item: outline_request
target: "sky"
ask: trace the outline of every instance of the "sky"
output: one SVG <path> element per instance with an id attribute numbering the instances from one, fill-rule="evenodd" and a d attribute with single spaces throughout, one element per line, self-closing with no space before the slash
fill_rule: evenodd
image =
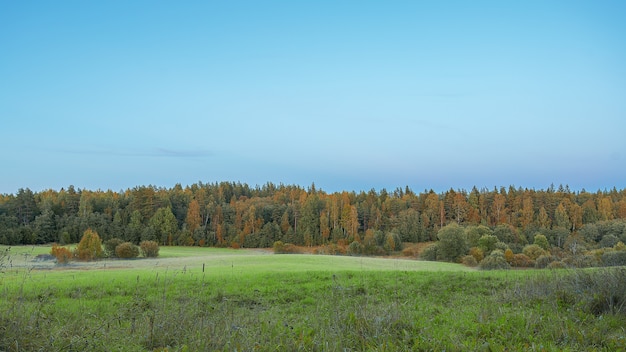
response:
<path id="1" fill-rule="evenodd" d="M 149 1 L 0 1 L 0 193 L 16 193 L 21 187 L 37 191 L 74 187 L 117 191 L 144 185 L 170 188 L 177 184 L 240 182 L 253 186 L 267 183 L 310 186 L 330 192 L 411 188 L 415 191 L 504 187 L 546 189 L 552 184 L 591 191 L 626 187 L 626 1 L 541 1 Z"/>

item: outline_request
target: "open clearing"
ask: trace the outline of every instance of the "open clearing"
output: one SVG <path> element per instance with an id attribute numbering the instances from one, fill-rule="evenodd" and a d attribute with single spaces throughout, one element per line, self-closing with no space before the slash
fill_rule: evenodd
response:
<path id="1" fill-rule="evenodd" d="M 185 247 L 161 247 L 158 258 L 141 258 L 129 260 L 105 259 L 89 262 L 74 261 L 66 265 L 57 265 L 55 260 L 43 259 L 50 251 L 50 246 L 19 246 L 11 248 L 8 269 L 59 270 L 116 269 L 131 269 L 135 270 L 166 269 L 172 271 L 204 272 L 208 273 L 261 272 L 339 271 L 387 271 L 391 270 L 410 271 L 472 271 L 475 270 L 458 264 L 412 260 L 408 259 L 361 257 L 303 254 L 291 254 L 275 255 L 272 251 L 264 249 L 232 249 Z M 0 246 L 0 250 L 4 250 L 6 246 Z"/>
<path id="2" fill-rule="evenodd" d="M 303 254 L 275 255 L 267 251 L 180 247 L 163 247 L 157 259 L 112 260 L 56 266 L 53 261 L 40 261 L 36 257 L 49 253 L 49 247 L 13 247 L 7 268 L 0 277 L 0 351 L 379 351 L 422 351 L 439 350 L 462 351 L 494 351 L 517 350 L 541 351 L 584 350 L 613 351 L 626 349 L 625 314 L 608 310 L 597 312 L 597 292 L 589 296 L 558 290 L 551 294 L 535 282 L 538 277 L 552 282 L 565 276 L 568 271 L 477 271 L 454 264 L 399 259 L 331 256 Z"/>

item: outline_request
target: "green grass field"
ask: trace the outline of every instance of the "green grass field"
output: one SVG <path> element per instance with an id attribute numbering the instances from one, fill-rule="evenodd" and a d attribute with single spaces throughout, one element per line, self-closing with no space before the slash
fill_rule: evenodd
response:
<path id="1" fill-rule="evenodd" d="M 565 272 L 516 271 L 480 272 L 459 265 L 394 259 L 305 255 L 274 255 L 259 251 L 220 249 L 163 247 L 160 258 L 129 261 L 128 266 L 101 265 L 38 269 L 19 267 L 5 270 L 0 279 L 0 351 L 152 351 L 156 350 L 181 351 L 366 351 L 370 350 L 403 351 L 450 350 L 454 351 L 555 350 L 618 350 L 626 348 L 624 314 L 589 312 L 572 302 L 560 300 L 549 295 L 525 295 L 520 293 L 538 278 L 548 275 L 551 280 Z M 12 255 L 27 259 L 46 252 L 44 247 L 12 248 Z"/>

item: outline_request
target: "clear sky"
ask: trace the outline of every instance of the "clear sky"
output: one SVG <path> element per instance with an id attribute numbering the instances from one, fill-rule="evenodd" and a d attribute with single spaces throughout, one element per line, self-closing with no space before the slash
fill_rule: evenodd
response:
<path id="1" fill-rule="evenodd" d="M 140 185 L 172 186 L 237 180 L 255 186 L 266 182 L 317 186 L 326 191 L 386 189 L 408 186 L 414 190 L 510 186 L 544 189 L 554 183 L 591 191 L 608 188 L 626 188 L 626 1 L 207 1 L 54 1 L 0 1 L 0 193 L 15 193 L 26 186 L 35 191 L 65 187 L 120 190 Z"/>

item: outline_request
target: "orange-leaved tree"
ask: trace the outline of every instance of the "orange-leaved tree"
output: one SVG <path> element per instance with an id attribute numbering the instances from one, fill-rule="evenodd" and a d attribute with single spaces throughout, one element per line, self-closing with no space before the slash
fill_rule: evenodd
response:
<path id="1" fill-rule="evenodd" d="M 102 241 L 97 232 L 89 228 L 84 233 L 75 251 L 75 256 L 80 260 L 87 261 L 103 257 Z"/>

